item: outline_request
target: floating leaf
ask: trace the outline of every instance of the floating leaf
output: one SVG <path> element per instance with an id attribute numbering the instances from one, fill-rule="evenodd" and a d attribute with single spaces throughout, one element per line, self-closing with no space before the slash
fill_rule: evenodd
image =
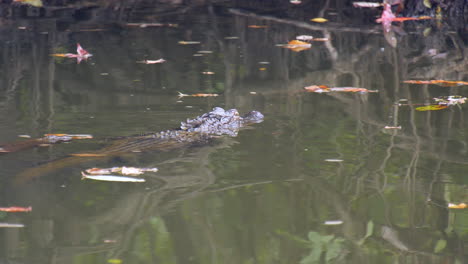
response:
<path id="1" fill-rule="evenodd" d="M 216 73 L 209 71 L 204 71 L 206 72 L 202 72 L 202 74 L 207 75 L 212 75 Z"/>
<path id="2" fill-rule="evenodd" d="M 325 220 L 324 225 L 340 225 L 344 223 L 342 220 L 328 220 L 330 221 L 326 221 Z"/>
<path id="3" fill-rule="evenodd" d="M 18 3 L 30 5 L 36 7 L 42 7 L 43 5 L 43 4 L 42 0 L 15 0 L 12 2 L 18 2 Z"/>
<path id="4" fill-rule="evenodd" d="M 108 263 L 113 264 L 121 264 L 122 262 L 122 260 L 120 259 L 108 259 Z"/>
<path id="5" fill-rule="evenodd" d="M 441 239 L 439 240 L 438 240 L 436 244 L 434 249 L 434 253 L 438 254 L 439 253 L 444 249 L 446 248 L 447 242 L 446 240 Z"/>
<path id="6" fill-rule="evenodd" d="M 468 82 L 462 81 L 455 81 L 437 80 L 407 80 L 403 82 L 405 83 L 412 84 L 434 84 L 436 85 L 449 87 L 456 86 L 468 85 Z"/>
<path id="7" fill-rule="evenodd" d="M 248 28 L 259 29 L 267 28 L 269 26 L 263 25 L 248 25 Z"/>
<path id="8" fill-rule="evenodd" d="M 185 45 L 192 45 L 199 44 L 202 42 L 196 41 L 179 41 L 178 44 Z"/>
<path id="9" fill-rule="evenodd" d="M 145 182 L 145 179 L 141 178 L 129 177 L 120 176 L 112 175 L 88 175 L 83 172 L 81 172 L 82 176 L 82 179 L 89 179 L 101 181 L 123 182 Z"/>
<path id="10" fill-rule="evenodd" d="M 178 96 L 179 98 L 186 97 L 215 97 L 219 96 L 219 94 L 209 93 L 205 93 L 189 94 L 184 94 L 180 92 L 178 92 Z"/>
<path id="11" fill-rule="evenodd" d="M 426 105 L 428 106 L 423 106 L 415 108 L 416 111 L 433 111 L 440 110 L 448 108 L 448 106 L 446 105 Z"/>
<path id="12" fill-rule="evenodd" d="M 382 6 L 382 4 L 381 3 L 371 2 L 353 2 L 353 6 L 355 7 L 368 8 L 374 8 Z"/>
<path id="13" fill-rule="evenodd" d="M 295 37 L 297 38 L 295 39 L 302 41 L 309 41 L 313 40 L 314 37 L 309 35 L 300 35 Z"/>
<path id="14" fill-rule="evenodd" d="M 311 48 L 311 44 L 303 41 L 297 40 L 291 40 L 288 44 L 284 45 L 281 45 L 281 47 L 287 48 L 295 52 L 298 52 L 309 49 Z"/>
<path id="15" fill-rule="evenodd" d="M 31 206 L 27 207 L 18 207 L 12 206 L 14 207 L 0 207 L 0 211 L 5 212 L 28 212 L 32 211 L 32 207 Z"/>
<path id="16" fill-rule="evenodd" d="M 77 54 L 69 53 L 63 53 L 51 54 L 51 56 L 60 57 L 72 58 L 76 58 L 78 65 L 82 60 L 86 60 L 92 56 L 94 56 L 84 49 L 82 47 L 78 42 L 77 44 Z"/>
<path id="17" fill-rule="evenodd" d="M 453 209 L 466 209 L 468 206 L 466 203 L 462 203 L 458 204 L 449 203 L 448 206 L 448 208 Z"/>
<path id="18" fill-rule="evenodd" d="M 0 228 L 20 228 L 24 227 L 24 224 L 16 223 L 0 223 Z"/>
<path id="19" fill-rule="evenodd" d="M 73 139 L 92 139 L 93 137 L 92 135 L 88 134 L 44 134 L 45 137 L 53 137 L 51 136 L 58 137 L 69 137 Z"/>
<path id="20" fill-rule="evenodd" d="M 332 92 L 351 92 L 366 93 L 370 93 L 379 92 L 376 90 L 369 90 L 364 88 L 350 87 L 330 87 L 323 85 L 314 85 L 310 86 L 304 87 L 305 90 L 309 92 L 321 93 Z"/>
<path id="21" fill-rule="evenodd" d="M 159 170 L 156 168 L 146 168 L 128 167 L 122 166 L 124 167 L 101 168 L 91 168 L 86 170 L 86 173 L 90 175 L 102 175 L 114 173 L 119 173 L 123 175 L 130 175 L 134 176 L 143 174 L 145 172 L 156 172 Z"/>
<path id="22" fill-rule="evenodd" d="M 454 96 L 450 96 L 444 97 L 432 98 L 440 105 L 455 105 L 464 104 L 468 98 L 455 95 Z"/>
<path id="23" fill-rule="evenodd" d="M 423 2 L 424 6 L 428 8 L 432 8 L 432 4 L 430 0 L 423 0 Z"/>
<path id="24" fill-rule="evenodd" d="M 329 21 L 327 19 L 323 18 L 314 18 L 309 21 L 320 23 L 323 23 Z"/>
<path id="25" fill-rule="evenodd" d="M 79 157 L 102 157 L 106 156 L 105 154 L 93 153 L 77 153 L 73 154 L 69 154 L 72 156 Z"/>
<path id="26" fill-rule="evenodd" d="M 162 59 L 154 60 L 149 60 L 137 61 L 137 63 L 150 64 L 157 64 L 166 62 L 166 60 L 165 60 L 161 58 Z"/>

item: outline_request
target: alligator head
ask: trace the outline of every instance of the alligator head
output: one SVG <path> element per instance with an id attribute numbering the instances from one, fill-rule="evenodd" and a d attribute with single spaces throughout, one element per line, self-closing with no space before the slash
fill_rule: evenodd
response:
<path id="1" fill-rule="evenodd" d="M 250 123 L 259 123 L 263 121 L 264 116 L 259 111 L 252 111 L 241 117 L 236 109 L 225 110 L 220 107 L 215 107 L 212 111 L 204 114 L 193 119 L 187 119 L 187 121 L 181 123 L 180 129 L 186 131 L 214 135 L 223 135 L 236 136 L 240 128 Z"/>

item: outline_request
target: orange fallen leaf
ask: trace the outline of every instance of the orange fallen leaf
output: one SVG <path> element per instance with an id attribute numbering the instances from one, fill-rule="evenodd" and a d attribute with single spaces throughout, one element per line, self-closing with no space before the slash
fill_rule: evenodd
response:
<path id="1" fill-rule="evenodd" d="M 32 207 L 31 206 L 29 207 L 0 207 L 0 211 L 7 212 L 28 212 L 32 211 Z"/>
<path id="2" fill-rule="evenodd" d="M 468 205 L 466 203 L 462 203 L 458 204 L 449 203 L 448 206 L 448 208 L 453 209 L 464 209 L 468 208 Z"/>
<path id="3" fill-rule="evenodd" d="M 423 106 L 415 108 L 416 111 L 433 111 L 440 110 L 448 108 L 448 106 L 446 105 L 426 105 L 428 106 Z"/>
<path id="4" fill-rule="evenodd" d="M 248 25 L 248 28 L 261 29 L 266 28 L 269 26 L 261 25 Z"/>
<path id="5" fill-rule="evenodd" d="M 323 23 L 329 21 L 327 19 L 323 18 L 314 18 L 309 21 L 320 23 Z"/>
<path id="6" fill-rule="evenodd" d="M 261 71 L 266 71 L 268 69 L 263 67 L 258 69 Z"/>
<path id="7" fill-rule="evenodd" d="M 292 40 L 285 45 L 281 45 L 281 47 L 287 48 L 295 52 L 298 52 L 309 49 L 311 48 L 311 44 L 303 41 L 297 40 Z"/>
<path id="8" fill-rule="evenodd" d="M 455 86 L 468 85 L 468 82 L 462 81 L 455 81 L 437 80 L 407 80 L 403 82 L 405 83 L 412 84 L 433 84 L 441 86 L 447 86 L 445 87 Z"/>

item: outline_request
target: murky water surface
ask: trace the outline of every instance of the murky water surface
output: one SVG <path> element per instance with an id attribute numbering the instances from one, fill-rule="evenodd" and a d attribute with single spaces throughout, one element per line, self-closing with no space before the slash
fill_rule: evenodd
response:
<path id="1" fill-rule="evenodd" d="M 1 6 L 7 15 L 0 27 L 0 138 L 2 142 L 26 141 L 20 134 L 38 138 L 48 133 L 91 134 L 94 138 L 26 149 L 0 156 L 1 207 L 19 206 L 32 208 L 32 212 L 0 212 L 0 258 L 2 263 L 318 263 L 467 263 L 468 216 L 466 209 L 448 209 L 448 204 L 467 202 L 468 136 L 467 107 L 461 103 L 436 111 L 417 111 L 417 107 L 436 103 L 433 98 L 453 95 L 468 96 L 468 85 L 444 87 L 431 84 L 405 84 L 405 80 L 433 80 L 468 81 L 467 32 L 453 27 L 443 20 L 410 21 L 387 32 L 373 20 L 382 11 L 330 5 L 328 9 L 293 5 L 256 7 L 239 1 L 239 5 L 150 6 L 111 5 L 40 9 L 24 6 Z M 241 115 L 255 109 L 265 114 L 265 121 L 240 131 L 237 137 L 224 136 L 195 146 L 161 147 L 152 151 L 108 157 L 64 158 L 74 153 L 88 153 L 113 144 L 112 138 L 177 128 L 180 122 L 211 110 L 215 106 L 238 109 Z M 156 167 L 160 170 L 144 174 L 145 183 L 125 183 L 82 180 L 81 172 L 92 167 L 108 168 L 117 166 Z M 334 92 L 322 93 L 305 92 L 304 87 L 313 85 L 366 88 L 377 93 Z M 299 52 L 278 45 L 287 43 L 299 35 L 309 35 L 329 41 L 312 42 L 311 47 Z M 75 53 L 77 43 L 94 56 L 78 64 L 75 58 L 55 57 L 50 54 Z M 185 94 L 216 93 L 217 97 L 178 97 L 178 91 Z M 321 24 L 308 21 L 319 16 L 328 18 L 329 22 Z M 166 62 L 153 64 L 137 62 L 162 59 Z"/>

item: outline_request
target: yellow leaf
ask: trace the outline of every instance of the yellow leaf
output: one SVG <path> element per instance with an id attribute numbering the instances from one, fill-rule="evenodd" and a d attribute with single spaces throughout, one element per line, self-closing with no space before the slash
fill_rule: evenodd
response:
<path id="1" fill-rule="evenodd" d="M 430 0 L 424 0 L 423 2 L 424 6 L 428 8 L 432 8 L 432 4 Z"/>
<path id="2" fill-rule="evenodd" d="M 449 203 L 448 206 L 448 208 L 453 209 L 464 209 L 468 208 L 468 205 L 466 203 L 462 203 L 458 204 Z"/>
<path id="3" fill-rule="evenodd" d="M 120 259 L 108 259 L 108 263 L 113 264 L 121 264 L 122 262 L 122 260 Z"/>
<path id="4" fill-rule="evenodd" d="M 449 107 L 445 105 L 426 105 L 428 106 L 424 106 L 415 108 L 415 110 L 420 111 L 432 111 L 441 110 Z"/>
<path id="5" fill-rule="evenodd" d="M 314 18 L 309 21 L 320 23 L 323 23 L 329 21 L 327 19 L 323 18 Z"/>

